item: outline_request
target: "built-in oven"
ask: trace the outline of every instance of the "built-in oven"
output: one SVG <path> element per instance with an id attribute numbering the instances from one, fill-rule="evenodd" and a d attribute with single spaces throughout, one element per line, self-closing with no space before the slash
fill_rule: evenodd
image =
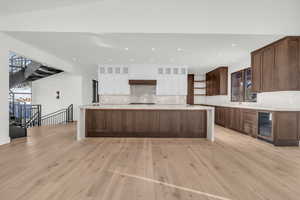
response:
<path id="1" fill-rule="evenodd" d="M 260 111 L 259 113 L 258 111 L 258 138 L 271 142 L 273 142 L 274 138 L 273 133 L 273 116 L 272 112 L 264 112 Z"/>

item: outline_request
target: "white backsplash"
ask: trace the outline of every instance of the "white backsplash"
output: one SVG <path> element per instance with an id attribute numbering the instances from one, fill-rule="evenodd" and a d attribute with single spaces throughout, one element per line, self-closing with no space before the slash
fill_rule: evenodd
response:
<path id="1" fill-rule="evenodd" d="M 257 100 L 258 100 L 257 104 L 264 106 L 274 107 L 291 108 L 300 108 L 300 91 L 283 91 L 281 92 L 272 92 L 262 93 L 258 94 L 258 96 Z"/>
<path id="2" fill-rule="evenodd" d="M 129 104 L 133 101 L 132 100 L 130 95 L 101 95 L 100 98 L 100 104 L 109 105 L 117 105 L 119 104 L 124 105 Z M 185 105 L 186 103 L 186 96 L 155 96 L 155 100 L 154 103 L 157 104 L 161 105 L 165 104 L 170 105 Z"/>
<path id="3" fill-rule="evenodd" d="M 156 104 L 170 104 L 181 105 L 185 105 L 186 103 L 186 96 L 156 96 Z"/>
<path id="4" fill-rule="evenodd" d="M 131 85 L 130 87 L 131 101 L 129 102 L 134 103 L 155 103 L 156 95 L 156 85 Z"/>
<path id="5" fill-rule="evenodd" d="M 254 102 L 231 102 L 230 100 L 230 96 L 214 96 L 201 98 L 201 101 L 197 99 L 197 103 L 216 105 L 240 105 L 255 106 L 259 107 L 278 108 L 285 108 L 294 109 L 292 108 L 299 109 L 300 107 L 300 91 L 283 91 L 279 92 L 273 92 L 259 93 L 257 97 L 257 102 L 253 103 Z"/>

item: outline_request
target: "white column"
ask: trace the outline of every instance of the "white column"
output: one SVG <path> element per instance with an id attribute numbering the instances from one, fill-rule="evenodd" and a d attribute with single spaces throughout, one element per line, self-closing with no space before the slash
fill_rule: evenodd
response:
<path id="1" fill-rule="evenodd" d="M 215 138 L 214 130 L 215 118 L 215 109 L 213 108 L 207 110 L 207 138 L 209 141 L 214 142 Z"/>
<path id="2" fill-rule="evenodd" d="M 85 138 L 85 117 L 86 109 L 82 108 L 79 108 L 78 110 L 78 114 L 77 129 L 77 134 L 76 139 L 79 141 Z"/>
<path id="3" fill-rule="evenodd" d="M 8 101 L 9 89 L 9 76 L 8 49 L 1 47 L 0 48 L 0 145 L 9 143 L 10 142 L 9 131 L 9 105 Z"/>

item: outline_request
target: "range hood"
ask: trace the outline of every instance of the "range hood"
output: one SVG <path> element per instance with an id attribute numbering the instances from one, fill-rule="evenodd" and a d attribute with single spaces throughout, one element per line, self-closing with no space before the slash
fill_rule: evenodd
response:
<path id="1" fill-rule="evenodd" d="M 129 80 L 129 85 L 157 85 L 157 81 L 155 80 Z"/>

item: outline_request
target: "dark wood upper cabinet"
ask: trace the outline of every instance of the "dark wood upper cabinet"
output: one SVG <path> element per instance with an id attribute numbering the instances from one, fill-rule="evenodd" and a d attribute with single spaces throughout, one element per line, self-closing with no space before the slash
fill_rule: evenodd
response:
<path id="1" fill-rule="evenodd" d="M 272 46 L 267 48 L 263 51 L 262 64 L 262 73 L 261 77 L 262 85 L 262 91 L 267 92 L 269 92 L 273 90 L 273 71 L 275 58 L 275 54 L 274 47 Z"/>
<path id="2" fill-rule="evenodd" d="M 252 87 L 252 91 L 257 92 L 284 91 L 300 91 L 300 36 L 290 36 L 282 39 L 262 48 L 251 53 L 252 77 L 253 86 Z"/>
<path id="3" fill-rule="evenodd" d="M 218 71 L 218 75 L 220 79 L 219 82 L 220 89 L 219 92 L 220 95 L 227 95 L 228 93 L 228 67 L 221 67 Z"/>
<path id="4" fill-rule="evenodd" d="M 285 89 L 293 90 L 297 90 L 299 87 L 299 78 L 300 80 L 299 71 L 299 40 L 291 39 L 289 40 L 284 40 L 274 45 L 275 51 L 275 55 L 274 78 L 274 89 L 277 90 L 287 90 Z"/>
<path id="5" fill-rule="evenodd" d="M 228 91 L 228 67 L 220 67 L 216 69 L 207 73 L 206 76 L 206 94 L 207 96 L 226 95 L 228 94 L 227 89 Z"/>
<path id="6" fill-rule="evenodd" d="M 187 99 L 187 104 L 193 105 L 194 103 L 194 74 L 188 74 L 188 79 L 187 83 L 188 81 L 187 91 L 188 89 L 187 94 L 188 92 Z"/>
<path id="7" fill-rule="evenodd" d="M 286 66 L 288 60 L 287 49 L 288 48 L 287 41 L 282 41 L 284 42 L 278 42 L 280 43 L 274 45 L 275 51 L 275 61 L 276 65 L 274 65 L 274 80 L 278 80 L 276 81 L 278 82 L 274 81 L 273 88 L 274 86 L 274 90 L 278 90 L 285 89 L 283 88 L 289 84 L 288 78 L 289 80 L 290 71 Z M 296 87 L 297 89 L 297 84 L 294 84 Z"/>
<path id="8" fill-rule="evenodd" d="M 252 91 L 252 72 L 251 68 L 247 68 L 233 73 L 231 75 L 231 101 L 234 102 L 256 102 L 257 100 L 257 93 Z"/>
<path id="9" fill-rule="evenodd" d="M 252 56 L 251 63 L 252 61 L 252 91 L 255 92 L 261 92 L 261 73 L 262 57 L 262 53 L 260 52 L 255 52 L 257 53 L 253 53 Z"/>

